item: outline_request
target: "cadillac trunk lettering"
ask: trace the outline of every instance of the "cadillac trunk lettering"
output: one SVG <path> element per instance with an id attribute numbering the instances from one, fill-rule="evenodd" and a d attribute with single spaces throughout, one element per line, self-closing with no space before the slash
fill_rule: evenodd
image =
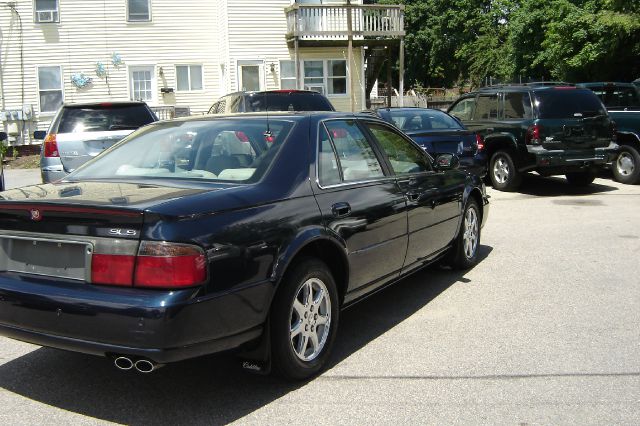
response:
<path id="1" fill-rule="evenodd" d="M 30 212 L 30 219 L 33 221 L 41 221 L 42 219 L 42 214 L 40 210 L 36 209 L 31 209 Z"/>
<path id="2" fill-rule="evenodd" d="M 108 234 L 115 236 L 119 236 L 132 237 L 137 235 L 137 231 L 133 230 L 121 229 L 110 229 Z"/>

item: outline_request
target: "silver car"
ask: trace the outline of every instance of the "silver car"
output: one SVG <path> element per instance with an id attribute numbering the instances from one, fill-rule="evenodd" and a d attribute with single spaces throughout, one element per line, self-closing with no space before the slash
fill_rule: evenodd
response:
<path id="1" fill-rule="evenodd" d="M 44 183 L 54 182 L 61 179 L 84 163 L 96 156 L 128 135 L 141 126 L 157 121 L 157 117 L 144 102 L 104 102 L 100 103 L 66 104 L 60 107 L 47 132 L 41 131 L 34 132 L 34 138 L 44 140 L 41 152 L 41 175 Z"/>

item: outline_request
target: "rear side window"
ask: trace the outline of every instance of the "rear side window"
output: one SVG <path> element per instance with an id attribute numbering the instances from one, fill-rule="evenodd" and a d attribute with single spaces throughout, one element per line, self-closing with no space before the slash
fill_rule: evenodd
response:
<path id="1" fill-rule="evenodd" d="M 337 120 L 324 123 L 339 159 L 342 174 L 344 182 L 366 180 L 385 176 L 384 173 L 372 147 L 354 120 Z M 327 151 L 326 145 L 321 145 L 323 152 Z"/>
<path id="2" fill-rule="evenodd" d="M 492 95 L 480 95 L 478 98 L 476 107 L 474 115 L 474 120 L 490 120 L 498 118 L 498 98 L 496 93 Z"/>
<path id="3" fill-rule="evenodd" d="M 395 131 L 385 126 L 374 123 L 365 123 L 378 142 L 389 159 L 393 170 L 396 175 L 423 172 L 431 170 L 422 151 L 400 135 Z"/>
<path id="4" fill-rule="evenodd" d="M 506 92 L 504 95 L 504 119 L 508 120 L 511 119 L 519 119 L 530 118 L 532 117 L 531 110 L 531 101 L 528 93 L 516 92 Z"/>
<path id="5" fill-rule="evenodd" d="M 452 107 L 449 113 L 454 116 L 461 120 L 471 120 L 473 117 L 473 111 L 475 103 L 475 98 L 468 98 L 460 101 Z"/>
<path id="6" fill-rule="evenodd" d="M 538 111 L 539 118 L 544 119 L 559 119 L 589 117 L 607 114 L 606 109 L 600 100 L 591 90 L 585 89 L 551 89 L 540 91 L 535 93 L 535 100 Z"/>
<path id="7" fill-rule="evenodd" d="M 607 87 L 589 87 L 602 101 L 607 107 L 640 107 L 640 97 L 637 90 L 633 87 L 605 86 Z"/>
<path id="8" fill-rule="evenodd" d="M 126 130 L 134 130 L 140 127 L 155 121 L 147 107 L 143 105 L 116 105 L 110 106 L 99 105 L 78 108 L 72 107 L 65 107 L 62 112 L 58 126 L 57 133 L 69 133 L 92 132 Z"/>

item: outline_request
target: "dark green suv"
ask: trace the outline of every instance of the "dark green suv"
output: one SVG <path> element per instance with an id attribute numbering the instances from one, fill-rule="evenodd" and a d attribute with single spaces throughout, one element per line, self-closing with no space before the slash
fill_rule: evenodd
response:
<path id="1" fill-rule="evenodd" d="M 531 84 L 525 85 L 492 86 L 462 96 L 447 111 L 462 121 L 467 128 L 483 136 L 488 159 L 488 175 L 495 189 L 511 192 L 519 187 L 524 173 L 534 171 L 543 176 L 565 175 L 570 184 L 582 186 L 593 182 L 598 170 L 614 158 L 617 152 L 614 125 L 601 101 L 592 91 L 568 85 L 554 85 Z"/>

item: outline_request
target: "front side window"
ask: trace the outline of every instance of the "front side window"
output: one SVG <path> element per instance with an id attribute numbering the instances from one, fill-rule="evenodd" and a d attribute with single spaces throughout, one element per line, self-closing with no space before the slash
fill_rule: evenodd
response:
<path id="1" fill-rule="evenodd" d="M 460 101 L 452 107 L 449 113 L 454 116 L 461 120 L 471 120 L 473 116 L 473 112 L 475 103 L 475 98 L 468 98 Z"/>
<path id="2" fill-rule="evenodd" d="M 130 67 L 130 74 L 131 100 L 146 101 L 153 101 L 154 97 L 155 71 L 153 66 L 145 66 L 141 67 Z"/>
<path id="3" fill-rule="evenodd" d="M 339 160 L 343 181 L 347 182 L 367 180 L 385 176 L 380 163 L 371 145 L 354 120 L 336 120 L 330 121 L 325 124 Z"/>
<path id="4" fill-rule="evenodd" d="M 135 22 L 141 22 L 150 21 L 151 17 L 150 0 L 128 0 L 127 7 L 127 17 L 128 21 Z"/>
<path id="5" fill-rule="evenodd" d="M 496 94 L 491 95 L 481 95 L 478 97 L 477 104 L 475 110 L 474 116 L 474 120 L 494 120 L 498 118 L 498 98 Z"/>
<path id="6" fill-rule="evenodd" d="M 39 92 L 40 112 L 44 113 L 49 112 L 54 112 L 63 104 L 63 92 L 61 66 L 48 66 L 46 67 L 38 67 L 38 86 Z"/>
<path id="7" fill-rule="evenodd" d="M 34 4 L 35 6 L 35 22 L 40 23 L 48 23 L 59 22 L 59 7 L 58 0 L 35 0 Z"/>
<path id="8" fill-rule="evenodd" d="M 284 90 L 289 89 L 293 90 L 297 89 L 296 73 L 295 66 L 295 61 L 289 60 L 281 60 L 280 63 L 280 88 Z"/>
<path id="9" fill-rule="evenodd" d="M 202 65 L 180 65 L 176 67 L 177 91 L 194 91 L 203 89 L 203 72 Z"/>
<path id="10" fill-rule="evenodd" d="M 374 123 L 365 123 L 366 127 L 370 130 L 389 159 L 392 169 L 396 175 L 415 173 L 430 171 L 431 169 L 423 152 L 395 131 L 385 126 Z"/>

